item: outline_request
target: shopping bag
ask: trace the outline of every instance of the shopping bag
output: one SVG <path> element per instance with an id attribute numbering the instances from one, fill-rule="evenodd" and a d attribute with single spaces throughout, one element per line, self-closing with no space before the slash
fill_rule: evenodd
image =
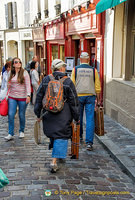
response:
<path id="1" fill-rule="evenodd" d="M 8 114 L 8 100 L 5 96 L 4 100 L 0 101 L 0 115 L 3 116 L 7 116 Z"/>
<path id="2" fill-rule="evenodd" d="M 101 107 L 96 107 L 95 110 L 95 133 L 100 136 L 103 136 L 104 134 L 104 111 L 103 107 L 99 106 Z"/>
<path id="3" fill-rule="evenodd" d="M 79 150 L 80 136 L 80 124 L 76 123 L 77 122 L 72 122 L 72 133 L 71 148 L 71 158 L 74 159 L 78 159 L 79 157 Z"/>
<path id="4" fill-rule="evenodd" d="M 41 142 L 41 135 L 40 126 L 40 122 L 36 121 L 34 127 L 34 136 L 35 142 L 36 144 L 40 144 Z"/>
<path id="5" fill-rule="evenodd" d="M 1 168 L 0 171 L 0 188 L 2 188 L 8 184 L 9 184 L 9 180 L 8 179 L 2 170 Z"/>

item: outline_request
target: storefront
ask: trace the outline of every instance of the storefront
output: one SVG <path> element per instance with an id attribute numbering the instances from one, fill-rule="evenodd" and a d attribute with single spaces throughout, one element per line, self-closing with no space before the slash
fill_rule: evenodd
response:
<path id="1" fill-rule="evenodd" d="M 0 73 L 4 64 L 4 55 L 3 46 L 4 36 L 4 32 L 2 31 L 0 31 Z"/>
<path id="2" fill-rule="evenodd" d="M 54 59 L 58 58 L 63 60 L 64 62 L 65 60 L 65 45 L 64 28 L 64 22 L 60 20 L 62 19 L 58 19 L 54 21 L 53 21 L 49 23 L 49 22 L 45 24 L 46 39 L 47 45 L 47 72 L 48 74 L 51 73 L 51 64 Z"/>
<path id="3" fill-rule="evenodd" d="M 65 56 L 71 58 L 69 57 L 73 57 L 74 59 L 75 66 L 79 64 L 80 62 L 79 58 L 82 51 L 86 51 L 89 53 L 90 57 L 90 65 L 97 68 L 98 71 L 100 76 L 101 83 L 102 89 L 101 96 L 101 100 L 103 100 L 103 58 L 104 52 L 103 54 L 104 48 L 104 27 L 105 21 L 104 14 L 102 14 L 102 18 L 101 20 L 101 15 L 96 15 L 94 6 L 90 4 L 88 8 L 82 6 L 80 12 L 78 12 L 77 8 L 73 8 L 75 9 L 69 15 L 69 12 L 65 21 L 65 25 L 66 43 Z"/>
<path id="4" fill-rule="evenodd" d="M 33 29 L 33 33 L 34 49 L 34 55 L 37 55 L 39 60 L 39 63 L 41 67 L 41 72 L 44 74 L 46 74 L 46 46 L 45 39 L 45 35 L 43 27 L 40 27 Z"/>
<path id="5" fill-rule="evenodd" d="M 24 68 L 28 63 L 28 62 L 32 60 L 32 58 L 34 55 L 34 46 L 32 34 L 32 29 L 27 29 L 23 30 L 19 30 L 19 44 L 21 48 L 20 49 L 20 53 L 19 51 L 20 56 L 22 59 L 22 63 L 24 63 Z"/>

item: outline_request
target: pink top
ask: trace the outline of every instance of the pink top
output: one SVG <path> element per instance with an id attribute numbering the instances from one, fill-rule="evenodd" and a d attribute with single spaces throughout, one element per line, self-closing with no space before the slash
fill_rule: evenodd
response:
<path id="1" fill-rule="evenodd" d="M 17 78 L 17 74 L 12 78 L 10 83 L 9 94 L 8 96 L 11 97 L 19 99 L 27 98 L 28 94 L 30 97 L 31 91 L 30 78 L 28 73 L 25 69 L 24 74 L 24 83 L 22 84 L 18 83 Z"/>

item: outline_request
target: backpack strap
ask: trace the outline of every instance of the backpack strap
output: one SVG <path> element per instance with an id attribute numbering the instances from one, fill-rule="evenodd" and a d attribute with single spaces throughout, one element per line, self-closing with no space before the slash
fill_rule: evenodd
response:
<path id="1" fill-rule="evenodd" d="M 55 79 L 55 77 L 51 74 L 49 75 L 50 81 L 56 80 Z"/>
<path id="2" fill-rule="evenodd" d="M 63 83 L 65 80 L 66 79 L 69 77 L 65 76 L 61 78 L 60 81 L 61 82 Z"/>

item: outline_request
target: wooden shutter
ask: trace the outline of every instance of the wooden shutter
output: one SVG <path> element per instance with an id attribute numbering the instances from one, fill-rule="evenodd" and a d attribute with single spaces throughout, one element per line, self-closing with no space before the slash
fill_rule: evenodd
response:
<path id="1" fill-rule="evenodd" d="M 16 29 L 18 25 L 17 20 L 17 6 L 16 2 L 12 2 L 13 18 L 13 28 Z"/>

